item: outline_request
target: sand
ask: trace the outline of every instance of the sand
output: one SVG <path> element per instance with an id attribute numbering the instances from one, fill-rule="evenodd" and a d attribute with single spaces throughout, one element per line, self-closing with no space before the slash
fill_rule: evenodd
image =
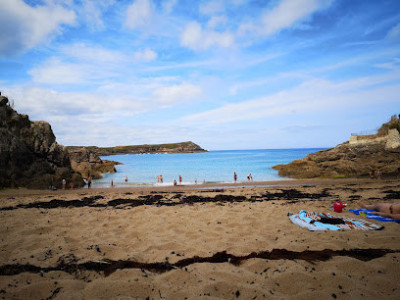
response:
<path id="1" fill-rule="evenodd" d="M 292 224 L 287 216 L 288 212 L 298 213 L 302 209 L 319 212 L 328 212 L 340 216 L 359 218 L 346 210 L 340 214 L 332 212 L 329 206 L 337 199 L 348 204 L 348 208 L 358 208 L 361 200 L 371 204 L 379 201 L 400 202 L 400 180 L 311 180 L 258 183 L 243 187 L 242 184 L 222 187 L 204 186 L 185 186 L 181 187 L 84 189 L 51 192 L 20 189 L 0 191 L 0 299 L 239 299 L 400 299 L 400 224 L 386 222 L 382 231 L 311 232 Z"/>

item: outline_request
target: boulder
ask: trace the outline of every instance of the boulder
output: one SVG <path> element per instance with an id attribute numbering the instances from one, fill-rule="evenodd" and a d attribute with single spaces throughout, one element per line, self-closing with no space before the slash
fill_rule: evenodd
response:
<path id="1" fill-rule="evenodd" d="M 69 149 L 72 169 L 80 173 L 84 178 L 88 178 L 89 175 L 94 179 L 102 178 L 102 173 L 115 173 L 116 171 L 115 165 L 120 163 L 113 161 L 103 160 L 94 152 L 84 147 L 78 148 L 75 147 L 74 149 Z"/>

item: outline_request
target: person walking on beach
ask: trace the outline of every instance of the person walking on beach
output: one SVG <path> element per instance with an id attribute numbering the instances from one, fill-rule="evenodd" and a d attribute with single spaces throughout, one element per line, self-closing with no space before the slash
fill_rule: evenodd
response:
<path id="1" fill-rule="evenodd" d="M 62 189 L 65 190 L 66 186 L 66 179 L 64 179 L 66 178 L 62 179 Z"/>
<path id="2" fill-rule="evenodd" d="M 92 188 L 91 187 L 91 182 L 92 180 L 90 174 L 88 177 L 88 189 Z"/>
<path id="3" fill-rule="evenodd" d="M 237 175 L 235 171 L 234 173 L 234 181 L 236 184 L 237 180 Z"/>
<path id="4" fill-rule="evenodd" d="M 180 174 L 179 176 L 179 183 L 181 186 L 182 182 L 182 178 Z"/>
<path id="5" fill-rule="evenodd" d="M 163 183 L 163 177 L 164 176 L 160 175 L 160 183 Z"/>

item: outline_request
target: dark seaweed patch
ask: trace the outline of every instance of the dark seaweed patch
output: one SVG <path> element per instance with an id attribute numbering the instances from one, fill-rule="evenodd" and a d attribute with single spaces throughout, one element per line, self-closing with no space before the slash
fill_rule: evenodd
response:
<path id="1" fill-rule="evenodd" d="M 336 256 L 345 256 L 357 259 L 363 261 L 369 261 L 383 256 L 389 253 L 399 253 L 399 250 L 381 249 L 360 249 L 338 250 L 324 249 L 326 250 L 306 250 L 301 252 L 297 252 L 284 249 L 273 249 L 272 251 L 254 252 L 248 255 L 242 256 L 238 256 L 230 254 L 225 251 L 217 253 L 209 257 L 202 257 L 196 256 L 184 259 L 172 264 L 167 261 L 150 263 L 144 263 L 127 260 L 122 260 L 116 261 L 105 259 L 101 261 L 92 261 L 78 264 L 76 258 L 65 257 L 59 260 L 59 264 L 55 267 L 51 267 L 43 268 L 28 264 L 24 265 L 18 264 L 0 266 L 0 276 L 10 276 L 19 274 L 24 272 L 35 273 L 45 273 L 53 271 L 63 271 L 71 274 L 86 270 L 87 271 L 103 272 L 104 275 L 107 276 L 119 269 L 137 269 L 146 270 L 157 273 L 162 273 L 177 269 L 181 269 L 193 264 L 200 263 L 230 263 L 234 265 L 239 265 L 244 261 L 256 258 L 270 260 L 303 260 L 309 262 L 326 261 Z"/>
<path id="2" fill-rule="evenodd" d="M 384 196 L 384 199 L 388 200 L 395 199 L 400 199 L 400 191 L 388 190 L 387 190 L 383 192 L 387 194 L 388 195 Z"/>
<path id="3" fill-rule="evenodd" d="M 77 207 L 86 207 L 93 206 L 93 205 L 97 200 L 101 199 L 105 198 L 104 197 L 100 195 L 96 195 L 96 196 L 82 198 L 82 200 L 62 200 L 54 199 L 50 201 L 37 202 L 26 204 L 20 204 L 16 206 L 6 207 L 0 209 L 1 210 L 12 210 L 20 208 L 35 208 L 52 209 L 56 208 Z"/>
<path id="4" fill-rule="evenodd" d="M 191 205 L 196 204 L 215 203 L 219 205 L 226 203 L 259 202 L 277 200 L 281 200 L 288 204 L 306 200 L 313 201 L 319 201 L 328 198 L 334 199 L 339 197 L 335 195 L 328 194 L 329 189 L 325 189 L 318 193 L 304 193 L 294 189 L 283 190 L 283 189 L 279 192 L 273 193 L 267 192 L 260 196 L 252 195 L 249 199 L 245 196 L 238 196 L 223 194 L 218 194 L 213 197 L 206 197 L 199 195 L 194 195 L 184 196 L 178 193 L 169 198 L 164 198 L 163 195 L 151 193 L 147 195 L 140 196 L 136 199 L 120 198 L 111 200 L 106 203 L 96 203 L 97 200 L 105 198 L 100 195 L 89 197 L 85 197 L 81 200 L 64 200 L 54 199 L 50 201 L 45 201 L 0 208 L 0 210 L 12 210 L 22 208 L 26 209 L 31 208 L 49 209 L 73 207 L 79 208 L 80 207 L 112 207 L 120 209 L 128 207 L 136 207 L 145 205 L 166 206 Z"/>
<path id="5" fill-rule="evenodd" d="M 329 193 L 328 194 L 329 189 L 324 189 L 319 193 L 304 193 L 299 191 L 295 189 L 290 189 L 286 190 L 281 190 L 281 192 L 272 193 L 268 193 L 268 192 L 262 196 L 264 199 L 273 200 L 282 200 L 280 199 L 289 200 L 294 200 L 296 201 L 306 199 L 314 200 L 318 200 L 322 198 L 332 197 L 334 196 Z"/>

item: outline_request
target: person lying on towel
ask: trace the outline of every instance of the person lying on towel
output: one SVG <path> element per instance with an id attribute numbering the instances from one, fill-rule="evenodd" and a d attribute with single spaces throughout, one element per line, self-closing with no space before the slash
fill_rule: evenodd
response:
<path id="1" fill-rule="evenodd" d="M 361 201 L 360 206 L 367 209 L 376 210 L 376 212 L 372 212 L 370 213 L 385 217 L 395 219 L 400 219 L 400 203 L 383 203 L 371 204 L 369 205 L 362 202 Z"/>

